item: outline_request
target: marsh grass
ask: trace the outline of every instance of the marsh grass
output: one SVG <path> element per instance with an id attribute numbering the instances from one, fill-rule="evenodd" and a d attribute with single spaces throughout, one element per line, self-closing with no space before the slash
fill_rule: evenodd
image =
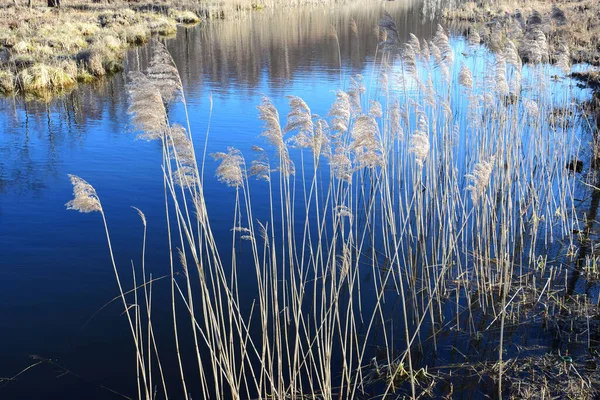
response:
<path id="1" fill-rule="evenodd" d="M 261 136 L 269 148 L 254 147 L 257 158 L 249 163 L 235 147 L 215 154 L 217 179 L 228 185 L 235 200 L 231 223 L 231 244 L 216 242 L 202 180 L 204 167 L 197 162 L 183 87 L 175 64 L 164 46 L 157 42 L 149 71 L 130 75 L 130 112 L 141 138 L 161 143 L 165 209 L 168 237 L 172 321 L 179 381 L 165 381 L 153 319 L 144 263 L 132 271 L 135 290 L 129 296 L 119 285 L 126 268 L 113 265 L 136 348 L 139 398 L 152 399 L 156 390 L 167 397 L 174 391 L 203 398 L 410 398 L 451 396 L 454 382 L 473 379 L 472 370 L 494 386 L 491 394 L 524 396 L 552 377 L 523 379 L 510 342 L 528 337 L 528 326 L 573 335 L 571 342 L 593 349 L 598 343 L 590 328 L 590 319 L 598 317 L 598 307 L 585 296 L 575 298 L 571 287 L 578 240 L 572 233 L 582 229 L 575 196 L 582 190 L 579 176 L 565 167 L 571 159 L 582 159 L 582 135 L 567 84 L 563 96 L 553 96 L 549 84 L 553 68 L 540 64 L 524 66 L 515 45 L 507 45 L 502 55 L 488 56 L 472 71 L 440 25 L 432 42 L 412 37 L 407 45 L 398 43 L 394 19 L 385 14 L 380 28 L 385 38 L 379 58 L 381 69 L 374 72 L 377 89 L 369 92 L 362 77 L 351 77 L 348 89 L 339 90 L 327 118 L 316 116 L 302 98 L 289 96 L 289 112 L 284 121 L 271 100 L 265 97 L 256 108 L 264 126 Z M 99 195 L 86 183 L 74 177 L 75 200 L 69 207 L 103 213 Z M 580 388 L 577 393 L 591 398 L 596 380 L 578 369 L 568 375 L 568 385 Z M 180 101 L 187 114 L 181 126 L 170 120 L 164 104 Z M 434 363 L 450 344 L 464 357 L 461 363 Z M 562 109 L 566 119 L 550 125 L 547 121 L 554 109 Z M 463 49 L 474 57 L 483 55 L 479 45 Z M 257 212 L 256 201 L 267 202 L 267 213 Z M 557 392 L 552 382 L 547 395 Z"/>
<path id="2" fill-rule="evenodd" d="M 502 48 L 507 41 L 521 43 L 520 50 L 522 57 L 532 56 L 536 61 L 536 54 L 529 54 L 530 50 L 536 50 L 541 40 L 548 48 L 547 57 L 553 62 L 565 67 L 571 63 L 586 63 L 594 65 L 600 65 L 599 39 L 600 23 L 598 16 L 600 9 L 598 2 L 591 0 L 555 3 L 551 1 L 538 0 L 525 2 L 521 1 L 478 2 L 468 1 L 454 7 L 449 7 L 444 12 L 444 17 L 448 23 L 456 24 L 458 28 L 467 26 L 470 31 L 477 32 L 488 45 L 494 50 Z M 570 47 L 569 51 L 565 52 L 565 45 Z"/>
<path id="3" fill-rule="evenodd" d="M 113 4 L 112 8 L 105 5 L 87 8 L 80 8 L 75 4 L 70 4 L 59 10 L 6 6 L 0 14 L 0 25 L 8 27 L 0 33 L 0 50 L 3 56 L 0 63 L 2 93 L 6 95 L 16 92 L 27 94 L 35 94 L 45 97 L 54 93 L 60 93 L 75 86 L 77 82 L 87 82 L 121 71 L 123 67 L 123 59 L 128 46 L 144 44 L 153 36 L 170 36 L 176 33 L 178 23 L 192 24 L 198 22 L 199 18 L 192 12 L 173 8 L 166 14 L 150 10 L 134 11 L 124 4 Z"/>

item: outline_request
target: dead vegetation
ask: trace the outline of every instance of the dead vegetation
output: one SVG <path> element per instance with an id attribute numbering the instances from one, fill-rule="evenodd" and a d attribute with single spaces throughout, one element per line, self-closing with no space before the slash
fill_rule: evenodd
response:
<path id="1" fill-rule="evenodd" d="M 458 7 L 446 9 L 443 16 L 448 22 L 471 31 L 476 31 L 484 42 L 493 49 L 502 49 L 508 40 L 519 45 L 519 50 L 525 62 L 529 59 L 528 52 L 541 40 L 547 43 L 551 62 L 558 62 L 567 47 L 570 60 L 574 63 L 587 63 L 600 66 L 600 3 L 594 0 L 575 1 L 571 0 L 556 2 L 543 0 L 529 1 L 503 1 L 495 2 L 479 2 L 469 1 Z"/>
<path id="2" fill-rule="evenodd" d="M 167 13 L 150 10 L 136 10 L 117 5 L 112 8 L 103 4 L 96 7 L 82 7 L 76 3 L 59 9 L 43 7 L 4 7 L 0 13 L 0 25 L 8 28 L 0 31 L 0 94 L 9 95 L 15 92 L 45 98 L 72 88 L 79 82 L 89 82 L 124 69 L 122 62 L 126 50 L 131 46 L 145 43 L 153 36 L 168 36 L 176 33 L 178 23 L 195 23 L 201 19 L 191 11 L 170 9 Z"/>

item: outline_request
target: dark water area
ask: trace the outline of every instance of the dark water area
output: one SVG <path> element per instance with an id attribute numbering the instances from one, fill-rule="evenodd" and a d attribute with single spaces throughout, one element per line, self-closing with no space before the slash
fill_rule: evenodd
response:
<path id="1" fill-rule="evenodd" d="M 126 288 L 132 288 L 131 265 L 140 266 L 143 226 L 132 205 L 144 211 L 148 222 L 146 269 L 153 277 L 153 326 L 163 339 L 159 347 L 167 381 L 178 382 L 170 312 L 169 266 L 160 143 L 139 140 L 128 114 L 127 72 L 145 70 L 152 53 L 152 45 L 129 50 L 124 72 L 89 86 L 84 86 L 48 103 L 18 98 L 0 99 L 0 378 L 10 378 L 33 366 L 14 380 L 0 381 L 0 399 L 113 399 L 137 397 L 134 346 L 120 301 L 110 301 L 118 295 L 102 222 L 98 213 L 82 214 L 66 210 L 65 203 L 71 199 L 72 187 L 67 174 L 79 175 L 96 187 L 107 218 L 116 259 Z M 363 75 L 368 97 L 376 96 L 381 41 L 374 31 L 385 9 L 396 20 L 400 42 L 409 41 L 409 32 L 424 40 L 432 40 L 438 22 L 422 3 L 396 1 L 357 6 L 255 12 L 228 20 L 205 22 L 191 28 L 180 28 L 176 37 L 164 41 L 178 67 L 184 87 L 196 152 L 211 154 L 234 146 L 250 158 L 252 145 L 266 146 L 256 108 L 264 95 L 270 97 L 283 119 L 289 109 L 287 95 L 301 96 L 315 114 L 326 116 L 335 98 L 335 90 L 349 85 L 351 76 Z M 214 174 L 218 163 L 207 155 L 204 174 L 204 189 L 207 207 L 216 241 L 230 247 L 236 191 L 219 182 Z M 460 363 L 469 352 L 496 355 L 496 343 L 492 340 L 473 347 L 464 332 L 441 328 L 438 340 L 444 344 L 439 353 L 426 346 L 413 353 L 416 365 Z M 472 58 L 464 38 L 452 37 L 451 42 L 457 57 L 475 72 L 486 73 L 488 53 L 481 48 Z M 455 387 L 455 395 L 482 397 L 495 392 L 493 381 L 468 379 Z M 459 174 L 467 174 L 473 166 L 471 156 L 477 152 L 462 135 L 458 153 Z M 264 186 L 256 186 L 253 204 L 258 219 L 269 211 Z M 553 339 L 537 331 L 517 333 L 532 344 L 553 347 Z M 181 123 L 186 119 L 182 105 L 173 105 L 168 111 L 170 120 Z M 416 82 L 390 83 L 394 91 L 412 92 Z M 556 255 L 561 251 L 537 242 L 535 251 Z M 562 86 L 557 82 L 547 89 L 560 103 Z M 400 316 L 400 304 L 391 301 L 384 311 Z M 585 99 L 590 92 L 571 87 L 573 98 Z M 577 128 L 573 142 L 585 141 L 585 130 Z M 584 213 L 591 200 L 584 195 L 579 201 Z M 242 298 L 245 284 L 252 290 L 252 280 L 240 279 Z M 374 278 L 367 272 L 361 277 L 368 286 Z M 173 398 L 183 397 L 172 383 Z M 482 318 L 480 330 L 485 328 L 491 320 Z M 461 99 L 451 107 L 467 107 Z M 548 154 L 559 146 L 549 142 Z M 183 343 L 191 344 L 190 336 L 182 336 Z M 224 250 L 224 264 L 231 260 Z M 533 154 L 540 149 L 523 149 Z M 239 252 L 240 259 L 250 254 Z"/>
<path id="2" fill-rule="evenodd" d="M 137 140 L 127 110 L 126 72 L 146 68 L 152 46 L 130 50 L 126 60 L 126 71 L 90 86 L 85 85 L 49 103 L 19 98 L 0 99 L 0 360 L 0 377 L 9 378 L 39 361 L 35 356 L 50 360 L 32 368 L 13 381 L 0 382 L 0 399 L 122 399 L 107 388 L 135 398 L 135 354 L 120 302 L 114 302 L 95 314 L 118 294 L 100 216 L 84 215 L 64 209 L 73 189 L 66 174 L 77 174 L 94 185 L 104 205 L 117 261 L 126 278 L 131 261 L 139 263 L 143 227 L 132 206 L 139 207 L 147 216 L 149 229 L 147 267 L 156 279 L 168 273 L 168 255 L 163 246 L 166 236 L 165 228 L 160 145 Z M 268 96 L 285 111 L 288 93 L 303 97 L 316 113 L 325 115 L 340 84 L 340 56 L 342 81 L 357 73 L 369 74 L 378 40 L 374 33 L 383 9 L 379 4 L 368 8 L 352 7 L 341 9 L 316 8 L 258 12 L 230 20 L 202 23 L 194 28 L 180 28 L 176 38 L 165 41 L 179 69 L 184 84 L 197 151 L 201 154 L 210 120 L 209 154 L 233 145 L 247 152 L 253 144 L 264 145 L 256 108 L 263 94 Z M 234 193 L 213 177 L 217 165 L 210 157 L 206 162 L 205 184 L 208 207 L 217 237 L 230 238 Z M 385 8 L 399 21 L 403 36 L 412 32 L 426 39 L 432 36 L 435 26 L 423 20 L 420 5 L 404 5 L 388 3 Z M 165 295 L 165 302 L 155 301 L 155 314 L 168 316 L 168 283 L 155 282 L 155 299 Z M 351 17 L 357 22 L 358 34 L 354 34 L 348 25 Z M 335 25 L 340 52 L 329 30 Z M 171 343 L 165 340 L 163 354 L 169 354 Z M 182 113 L 181 108 L 169 110 L 177 119 Z M 168 374 L 176 376 L 175 367 Z"/>

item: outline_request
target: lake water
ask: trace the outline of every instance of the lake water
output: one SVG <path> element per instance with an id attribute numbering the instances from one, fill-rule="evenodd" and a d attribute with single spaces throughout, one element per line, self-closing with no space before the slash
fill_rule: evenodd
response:
<path id="1" fill-rule="evenodd" d="M 100 215 L 85 215 L 66 210 L 64 204 L 71 199 L 72 187 L 66 174 L 77 174 L 93 184 L 103 203 L 118 264 L 125 275 L 132 261 L 139 264 L 143 227 L 132 205 L 144 210 L 148 223 L 147 267 L 156 279 L 168 274 L 160 143 L 137 140 L 127 110 L 126 72 L 146 69 L 151 53 L 151 45 L 131 50 L 127 56 L 125 72 L 89 86 L 83 86 L 49 103 L 19 99 L 0 99 L 0 377 L 11 377 L 40 360 L 32 355 L 51 360 L 34 367 L 12 382 L 0 383 L 0 399 L 122 399 L 107 388 L 135 399 L 135 361 L 131 337 L 119 301 L 101 308 L 118 294 Z M 256 12 L 230 20 L 202 23 L 192 28 L 180 28 L 176 38 L 164 40 L 179 69 L 184 86 L 197 153 L 201 155 L 208 130 L 208 154 L 234 146 L 249 155 L 253 145 L 266 146 L 256 108 L 264 94 L 271 98 L 283 117 L 288 109 L 286 95 L 301 96 L 315 114 L 326 115 L 335 98 L 335 90 L 348 85 L 350 76 L 363 74 L 368 92 L 375 92 L 374 58 L 379 39 L 373 32 L 385 7 L 397 22 L 401 41 L 406 41 L 410 32 L 427 41 L 434 36 L 437 21 L 424 17 L 421 4 L 404 5 L 397 1 L 366 8 L 352 6 L 342 9 L 319 8 Z M 204 190 L 215 237 L 230 243 L 235 198 L 232 189 L 218 182 L 214 174 L 219 163 L 207 157 Z M 178 373 L 172 356 L 172 343 L 166 342 L 162 350 L 168 376 L 177 379 Z M 168 298 L 170 290 L 166 279 L 155 283 L 155 299 Z M 170 302 L 155 300 L 154 313 L 168 317 Z M 183 109 L 177 105 L 169 110 L 171 119 L 181 121 Z M 457 55 L 466 47 L 464 39 L 452 39 Z M 336 27 L 340 48 L 330 33 L 331 24 Z M 357 35 L 349 26 L 351 17 L 356 21 Z M 477 61 L 468 61 L 477 70 Z M 577 93 L 582 99 L 588 92 Z"/>

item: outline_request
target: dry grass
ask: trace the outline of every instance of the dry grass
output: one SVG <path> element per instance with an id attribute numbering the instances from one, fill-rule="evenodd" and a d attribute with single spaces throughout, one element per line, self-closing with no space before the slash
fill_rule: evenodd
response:
<path id="1" fill-rule="evenodd" d="M 444 16 L 447 21 L 463 26 L 467 24 L 470 30 L 476 30 L 485 42 L 493 48 L 503 48 L 506 41 L 512 41 L 516 43 L 526 43 L 528 34 L 535 25 L 546 36 L 550 49 L 550 58 L 554 61 L 558 60 L 561 47 L 567 45 L 570 51 L 570 58 L 572 62 L 583 62 L 595 65 L 600 65 L 600 2 L 593 0 L 570 0 L 558 2 L 541 0 L 529 1 L 502 0 L 493 2 L 483 1 L 479 2 L 469 1 L 456 8 L 446 10 Z"/>
<path id="2" fill-rule="evenodd" d="M 233 148 L 215 154 L 217 178 L 229 186 L 234 199 L 230 247 L 214 238 L 202 181 L 204 165 L 197 164 L 189 120 L 170 121 L 163 102 L 179 102 L 186 109 L 185 95 L 176 66 L 165 48 L 157 44 L 148 71 L 130 75 L 130 113 L 143 138 L 161 143 L 169 249 L 173 249 L 169 264 L 173 329 L 180 380 L 164 381 L 152 324 L 149 295 L 133 289 L 136 297 L 122 295 L 138 354 L 139 398 L 152 399 L 154 390 L 170 392 L 172 387 L 196 387 L 201 397 L 262 398 L 418 398 L 452 394 L 434 387 L 445 379 L 452 383 L 461 366 L 445 365 L 449 373 L 427 370 L 428 360 L 420 352 L 441 352 L 456 331 L 454 346 L 476 350 L 469 354 L 477 374 L 495 382 L 497 397 L 523 397 L 546 389 L 551 396 L 563 384 L 574 397 L 593 387 L 594 373 L 587 374 L 576 364 L 563 375 L 554 355 L 546 346 L 547 360 L 530 351 L 515 355 L 516 331 L 533 328 L 560 335 L 563 347 L 582 346 L 591 352 L 597 345 L 598 307 L 584 295 L 577 296 L 570 287 L 578 240 L 572 233 L 582 229 L 576 199 L 581 192 L 581 177 L 564 166 L 580 158 L 582 134 L 572 120 L 578 110 L 568 95 L 572 87 L 563 82 L 564 100 L 555 100 L 545 84 L 556 71 L 546 65 L 523 66 L 513 43 L 502 54 L 484 59 L 486 69 L 470 71 L 441 26 L 431 43 L 414 38 L 394 68 L 386 68 L 398 55 L 383 50 L 382 70 L 373 73 L 379 90 L 368 92 L 362 77 L 354 77 L 345 91 L 340 89 L 325 121 L 312 113 L 309 103 L 290 95 L 287 119 L 267 97 L 256 107 L 264 126 L 261 137 L 272 149 L 253 148 L 259 157 L 248 164 L 241 152 Z M 386 48 L 399 49 L 394 20 L 386 15 L 381 26 L 387 33 Z M 133 271 L 134 279 L 148 282 L 143 270 Z M 595 260 L 590 260 L 584 268 L 596 274 Z M 556 259 L 548 260 L 547 251 L 558 247 Z M 194 344 L 178 342 L 187 331 Z M 189 372 L 189 363 L 197 364 L 197 376 Z M 539 371 L 523 377 L 539 363 Z"/>
<path id="3" fill-rule="evenodd" d="M 0 0 L 0 26 L 8 28 L 0 30 L 0 93 L 6 95 L 19 91 L 33 92 L 39 90 L 39 86 L 26 88 L 16 82 L 16 78 L 22 70 L 41 64 L 59 69 L 61 60 L 70 59 L 77 61 L 77 73 L 71 76 L 73 81 L 90 82 L 105 75 L 122 69 L 122 58 L 128 46 L 145 44 L 152 36 L 168 36 L 176 33 L 178 24 L 194 24 L 203 19 L 213 19 L 270 7 L 295 7 L 308 4 L 323 4 L 324 0 L 303 0 L 299 1 L 277 0 L 209 0 L 173 2 L 128 1 L 94 2 L 76 0 L 67 2 L 58 9 L 46 8 L 44 2 L 34 0 L 32 9 L 27 8 L 23 0 L 16 2 L 21 6 L 15 7 L 13 0 Z M 50 98 L 53 92 L 61 92 L 63 87 L 48 86 L 43 97 Z M 324 3 L 345 3 L 347 0 L 328 0 Z M 34 80 L 45 81 L 44 76 Z"/>
<path id="4" fill-rule="evenodd" d="M 146 43 L 152 35 L 165 36 L 176 34 L 178 23 L 192 23 L 200 21 L 198 16 L 191 11 L 172 10 L 164 14 L 158 11 L 144 10 L 135 11 L 122 4 L 110 6 L 102 4 L 81 7 L 86 3 L 70 3 L 66 7 L 56 10 L 43 7 L 32 8 L 8 6 L 0 10 L 0 26 L 8 27 L 0 32 L 0 91 L 4 94 L 10 94 L 14 92 L 48 94 L 61 92 L 79 82 L 89 82 L 108 74 L 122 70 L 123 55 L 129 46 Z"/>

